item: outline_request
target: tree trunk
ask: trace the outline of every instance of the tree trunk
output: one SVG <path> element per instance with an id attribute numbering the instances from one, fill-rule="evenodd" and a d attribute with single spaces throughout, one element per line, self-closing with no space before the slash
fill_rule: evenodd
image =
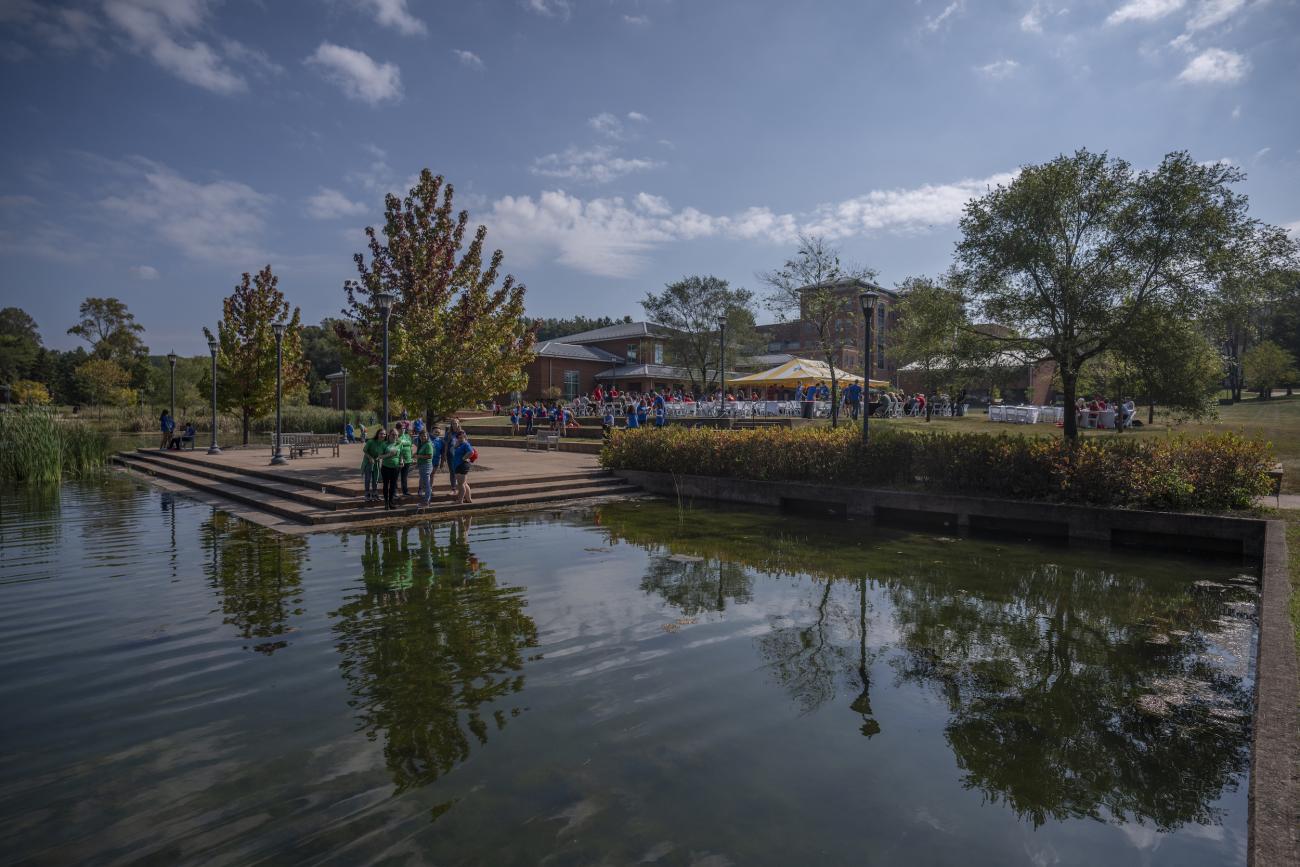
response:
<path id="1" fill-rule="evenodd" d="M 1074 441 L 1078 440 L 1078 431 L 1075 405 L 1077 394 L 1077 372 L 1067 369 L 1063 366 L 1059 366 L 1065 403 L 1064 424 L 1063 434 L 1066 439 Z"/>
<path id="2" fill-rule="evenodd" d="M 831 404 L 830 408 L 831 416 L 831 424 L 833 429 L 837 427 L 838 419 L 837 388 L 836 368 L 833 363 L 830 365 L 831 371 Z"/>
<path id="3" fill-rule="evenodd" d="M 1154 421 L 1154 410 L 1155 404 L 1153 396 L 1148 395 L 1148 426 L 1153 425 Z"/>
<path id="4" fill-rule="evenodd" d="M 242 424 L 242 441 L 244 446 L 249 445 L 250 431 L 250 417 L 248 409 L 243 409 L 241 422 Z"/>

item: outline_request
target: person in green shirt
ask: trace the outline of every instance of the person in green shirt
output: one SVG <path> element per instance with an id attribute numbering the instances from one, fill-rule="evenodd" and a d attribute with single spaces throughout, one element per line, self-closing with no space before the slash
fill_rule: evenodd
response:
<path id="1" fill-rule="evenodd" d="M 421 431 L 418 436 L 415 452 L 415 458 L 419 475 L 419 494 L 421 499 L 420 506 L 425 507 L 430 506 L 432 495 L 432 475 L 442 463 L 443 442 L 440 436 L 432 439 L 427 431 Z"/>
<path id="2" fill-rule="evenodd" d="M 409 497 L 408 480 L 409 470 L 413 460 L 413 442 L 409 432 L 407 423 L 403 422 L 399 424 L 399 433 L 398 442 L 400 453 L 399 473 L 401 492 L 403 498 Z"/>
<path id="3" fill-rule="evenodd" d="M 385 443 L 385 449 L 381 456 L 380 470 L 383 483 L 383 493 L 386 509 L 396 509 L 395 502 L 397 483 L 401 464 L 400 457 L 401 453 L 398 430 L 395 426 L 388 431 Z"/>
<path id="4" fill-rule="evenodd" d="M 387 449 L 387 443 L 382 429 L 376 431 L 374 435 L 370 440 L 366 440 L 363 446 L 363 460 L 361 465 L 365 502 L 378 502 L 381 498 L 379 485 L 380 473 L 380 461 L 383 454 Z"/>

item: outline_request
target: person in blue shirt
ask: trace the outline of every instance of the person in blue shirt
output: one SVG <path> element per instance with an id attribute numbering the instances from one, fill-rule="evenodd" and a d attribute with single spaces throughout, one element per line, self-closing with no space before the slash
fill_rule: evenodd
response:
<path id="1" fill-rule="evenodd" d="M 470 456 L 473 451 L 473 447 L 463 431 L 459 431 L 454 435 L 452 448 L 449 464 L 457 481 L 457 503 L 468 504 L 472 503 L 472 497 L 467 475 L 471 466 Z"/>
<path id="2" fill-rule="evenodd" d="M 512 405 L 510 411 L 510 421 L 513 435 L 519 435 L 520 431 L 520 410 L 518 405 Z"/>
<path id="3" fill-rule="evenodd" d="M 644 401 L 644 400 L 638 403 L 636 410 L 638 425 L 643 426 L 647 423 L 648 415 L 648 409 Z"/>
<path id="4" fill-rule="evenodd" d="M 355 430 L 351 422 L 349 420 L 345 425 L 345 429 L 344 433 L 346 443 L 355 443 Z"/>
<path id="5" fill-rule="evenodd" d="M 160 429 L 161 433 L 160 450 L 166 450 L 171 444 L 172 437 L 175 427 L 175 423 L 168 410 L 163 410 L 160 419 Z"/>
<path id="6" fill-rule="evenodd" d="M 662 393 L 656 392 L 654 399 L 654 407 L 657 409 L 661 408 L 665 406 L 665 399 Z"/>
<path id="7" fill-rule="evenodd" d="M 531 405 L 525 405 L 523 411 L 522 415 L 524 423 L 524 434 L 530 437 L 533 433 L 534 412 Z"/>
<path id="8" fill-rule="evenodd" d="M 799 383 L 795 391 L 794 400 L 801 402 L 804 400 L 804 388 L 802 383 Z"/>
<path id="9" fill-rule="evenodd" d="M 626 412 L 626 420 L 625 418 L 626 429 L 631 430 L 635 429 L 639 427 L 638 415 L 637 408 L 633 406 L 628 406 Z"/>
<path id="10" fill-rule="evenodd" d="M 666 420 L 666 409 L 661 399 L 656 402 L 654 409 L 654 424 L 656 428 L 662 428 Z"/>
<path id="11" fill-rule="evenodd" d="M 608 441 L 611 437 L 615 422 L 614 412 L 611 404 L 605 404 L 604 413 L 602 419 L 602 428 L 604 440 Z"/>
<path id="12" fill-rule="evenodd" d="M 850 414 L 852 420 L 856 421 L 859 416 L 859 411 L 863 393 L 863 389 L 860 384 L 853 382 L 844 390 L 844 400 L 848 407 Z"/>

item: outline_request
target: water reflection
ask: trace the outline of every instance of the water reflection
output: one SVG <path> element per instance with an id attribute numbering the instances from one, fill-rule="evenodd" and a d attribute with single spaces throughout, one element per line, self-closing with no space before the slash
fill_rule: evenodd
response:
<path id="1" fill-rule="evenodd" d="M 524 686 L 525 651 L 538 643 L 537 626 L 525 612 L 523 588 L 499 583 L 494 572 L 475 557 L 468 543 L 469 520 L 429 527 L 385 528 L 365 534 L 362 561 L 364 591 L 350 597 L 333 615 L 341 668 L 361 728 L 371 739 L 383 738 L 385 761 L 398 792 L 428 784 L 470 757 L 471 739 L 484 746 L 492 729 L 500 730 L 526 709 L 515 701 Z"/>
<path id="2" fill-rule="evenodd" d="M 1049 819 L 1094 818 L 1148 822 L 1161 831 L 1220 821 L 1212 803 L 1235 788 L 1248 763 L 1251 690 L 1248 668 L 1256 591 L 1251 580 L 1192 582 L 1180 568 L 1160 570 L 1152 560 L 1121 576 L 1107 568 L 1061 568 L 989 543 L 874 530 L 869 537 L 853 525 L 696 510 L 686 519 L 615 503 L 602 508 L 598 522 L 611 541 L 628 541 L 654 553 L 642 589 L 685 611 L 723 611 L 723 600 L 750 601 L 755 575 L 809 575 L 798 609 L 769 617 L 770 630 L 754 640 L 770 674 L 805 715 L 854 695 L 850 703 L 867 738 L 882 731 L 870 708 L 871 668 L 878 657 L 887 658 L 900 683 L 934 689 L 949 713 L 944 734 L 962 774 L 962 783 L 1039 827 Z M 889 646 L 869 643 L 872 601 L 879 602 L 892 637 Z M 756 544 L 754 533 L 767 525 L 769 544 Z"/>
<path id="3" fill-rule="evenodd" d="M 1014 571 L 974 570 L 984 581 L 955 576 L 952 569 L 928 568 L 922 581 L 896 581 L 889 586 L 906 654 L 894 660 L 900 678 L 935 688 L 951 713 L 945 734 L 963 772 L 963 784 L 1003 803 L 1037 826 L 1050 819 L 1089 818 L 1138 819 L 1167 831 L 1189 822 L 1208 824 L 1219 819 L 1208 805 L 1232 786 L 1247 764 L 1250 695 L 1239 673 L 1224 670 L 1225 605 L 1252 596 L 1248 588 L 1188 586 L 1183 594 L 1152 586 L 1141 576 L 1118 577 L 1103 569 L 1063 569 L 1051 565 Z"/>
<path id="4" fill-rule="evenodd" d="M 289 619 L 302 614 L 302 571 L 307 552 L 306 542 L 300 537 L 274 533 L 215 509 L 199 528 L 201 544 L 208 555 L 205 570 L 209 582 L 218 597 L 224 624 L 234 627 L 238 635 L 248 643 L 244 648 L 268 655 L 289 645 L 285 636 L 293 631 Z"/>

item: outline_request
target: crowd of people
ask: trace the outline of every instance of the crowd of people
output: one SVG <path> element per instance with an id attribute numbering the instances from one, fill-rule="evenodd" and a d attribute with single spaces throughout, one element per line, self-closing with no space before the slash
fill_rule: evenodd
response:
<path id="1" fill-rule="evenodd" d="M 371 503 L 383 502 L 385 509 L 396 509 L 399 501 L 409 498 L 411 467 L 415 467 L 418 479 L 417 506 L 425 509 L 432 504 L 434 479 L 441 468 L 446 467 L 452 501 L 459 504 L 469 504 L 473 502 L 468 476 L 479 456 L 458 419 L 451 419 L 445 430 L 438 425 L 428 425 L 418 418 L 413 421 L 398 421 L 385 431 L 382 427 L 366 441 L 362 425 L 363 457 L 361 466 L 365 502 Z"/>
<path id="2" fill-rule="evenodd" d="M 1132 397 L 1128 397 L 1121 401 L 1108 401 L 1099 394 L 1094 394 L 1090 401 L 1082 397 L 1078 397 L 1075 404 L 1076 422 L 1077 427 L 1084 427 L 1090 414 L 1098 415 L 1109 410 L 1115 412 L 1116 424 L 1118 429 L 1141 426 L 1141 422 L 1135 418 L 1136 412 L 1136 405 Z"/>

